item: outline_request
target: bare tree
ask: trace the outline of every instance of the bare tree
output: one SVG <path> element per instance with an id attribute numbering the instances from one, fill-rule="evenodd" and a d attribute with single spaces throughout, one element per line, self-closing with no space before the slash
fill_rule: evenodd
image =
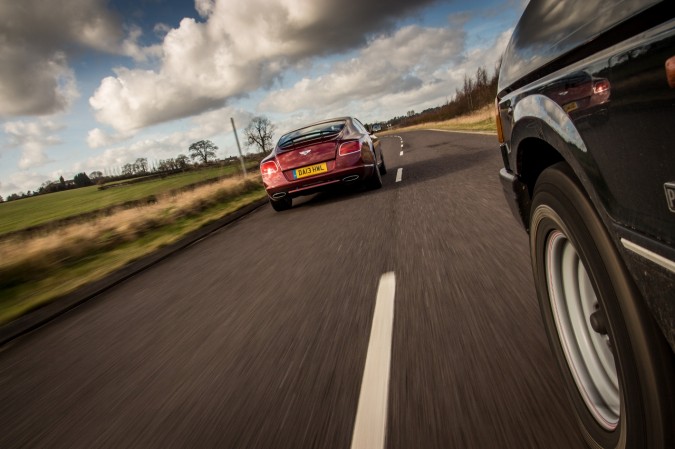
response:
<path id="1" fill-rule="evenodd" d="M 143 173 L 147 173 L 148 165 L 147 158 L 137 158 L 133 165 L 134 165 L 134 172 L 137 174 Z"/>
<path id="2" fill-rule="evenodd" d="M 258 149 L 258 150 L 264 154 L 270 153 L 274 146 L 273 139 L 276 128 L 266 116 L 258 116 L 253 118 L 244 131 L 246 138 L 246 145 L 250 147 L 255 145 Z"/>
<path id="3" fill-rule="evenodd" d="M 189 150 L 191 159 L 197 159 L 201 160 L 205 164 L 207 164 L 209 158 L 215 158 L 216 156 L 215 151 L 219 148 L 212 142 L 208 140 L 201 140 L 190 145 Z"/>
<path id="4" fill-rule="evenodd" d="M 164 171 L 169 171 L 175 169 L 175 160 L 172 158 L 171 158 L 164 160 L 160 160 L 158 164 L 158 170 L 163 172 Z"/>
<path id="5" fill-rule="evenodd" d="M 179 154 L 175 159 L 175 165 L 177 169 L 184 169 L 188 167 L 189 163 L 189 159 L 186 155 L 182 154 Z"/>

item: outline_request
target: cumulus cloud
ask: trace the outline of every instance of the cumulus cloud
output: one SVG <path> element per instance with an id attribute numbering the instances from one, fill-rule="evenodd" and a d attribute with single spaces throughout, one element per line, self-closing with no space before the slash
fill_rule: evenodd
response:
<path id="1" fill-rule="evenodd" d="M 0 66 L 0 116 L 13 116 L 31 114 L 47 114 L 67 109 L 79 95 L 76 86 L 74 73 L 67 65 L 64 53 L 58 51 L 39 59 L 27 49 L 3 45 L 0 49 L 0 58 L 3 62 Z"/>
<path id="2" fill-rule="evenodd" d="M 359 0 L 283 0 L 272 2 L 265 0 L 197 0 L 194 6 L 204 21 L 187 18 L 182 20 L 179 27 L 168 32 L 162 44 L 162 63 L 157 70 L 117 68 L 114 77 L 105 78 L 89 101 L 98 120 L 120 131 L 127 131 L 221 107 L 227 100 L 243 96 L 261 87 L 269 86 L 289 67 L 311 57 L 337 53 L 364 45 L 372 34 L 390 30 L 395 20 L 432 3 L 432 0 L 412 2 L 405 0 L 376 0 L 363 3 Z"/>
<path id="3" fill-rule="evenodd" d="M 90 149 L 94 149 L 109 146 L 120 142 L 130 138 L 133 135 L 122 133 L 117 133 L 111 134 L 104 131 L 99 128 L 94 128 L 88 132 L 87 139 L 87 143 Z"/>
<path id="4" fill-rule="evenodd" d="M 303 78 L 290 88 L 272 92 L 261 104 L 261 109 L 287 113 L 302 108 L 332 108 L 350 99 L 366 100 L 407 91 L 418 92 L 426 84 L 436 83 L 435 74 L 439 67 L 446 66 L 450 63 L 461 61 L 465 35 L 461 27 L 427 28 L 412 25 L 400 29 L 394 35 L 379 37 L 353 59 L 335 63 L 327 74 L 313 79 Z"/>
<path id="5" fill-rule="evenodd" d="M 80 49 L 88 49 L 130 56 L 140 61 L 157 54 L 160 49 L 155 47 L 143 48 L 137 44 L 141 31 L 134 27 L 125 35 L 119 18 L 106 8 L 107 0 L 60 0 L 56 2 L 45 2 L 41 0 L 0 1 L 0 70 L 0 116 L 8 117 L 22 115 L 46 115 L 66 110 L 77 96 L 75 77 L 67 62 L 68 52 Z"/>
<path id="6" fill-rule="evenodd" d="M 56 133 L 64 127 L 50 120 L 37 120 L 35 121 L 15 121 L 5 123 L 3 127 L 5 133 L 8 137 L 9 147 L 17 147 L 21 149 L 21 156 L 19 162 L 19 168 L 23 170 L 38 167 L 46 164 L 51 161 L 47 156 L 45 152 L 46 147 L 56 145 L 62 142 Z"/>
<path id="7" fill-rule="evenodd" d="M 401 114 L 408 110 L 413 109 L 419 112 L 427 108 L 439 106 L 446 100 L 453 100 L 457 88 L 461 89 L 465 76 L 473 77 L 479 67 L 485 68 L 491 77 L 509 40 L 512 30 L 507 30 L 497 36 L 494 40 L 484 43 L 484 46 L 465 50 L 460 63 L 439 68 L 434 74 L 432 82 L 425 83 L 423 87 L 416 91 L 410 91 L 395 93 L 381 97 L 375 102 L 374 111 L 383 110 L 389 111 L 386 117 L 392 117 L 392 111 L 397 111 Z"/>
<path id="8" fill-rule="evenodd" d="M 58 178 L 59 177 L 50 177 L 46 175 L 32 171 L 22 171 L 10 174 L 4 183 L 0 183 L 0 194 L 6 198 L 9 194 L 37 190 L 45 181 Z"/>
<path id="9" fill-rule="evenodd" d="M 166 136 L 158 136 L 145 138 L 137 140 L 127 145 L 112 147 L 107 149 L 101 153 L 91 157 L 85 161 L 76 163 L 73 167 L 73 172 L 99 170 L 109 174 L 127 163 L 131 163 L 137 159 L 142 157 L 152 161 L 176 157 L 179 153 L 187 154 L 187 149 L 190 143 L 194 141 L 190 141 L 186 134 L 182 133 L 176 133 Z"/>
<path id="10" fill-rule="evenodd" d="M 412 109 L 419 111 L 441 105 L 444 101 L 453 99 L 456 88 L 461 88 L 465 75 L 473 76 L 479 67 L 486 68 L 491 76 L 511 34 L 511 30 L 506 31 L 479 47 L 466 49 L 466 37 L 462 27 L 466 17 L 452 18 L 452 26 L 443 28 L 425 28 L 414 25 L 403 28 L 391 36 L 383 36 L 374 40 L 350 61 L 338 61 L 325 70 L 326 74 L 311 78 L 304 78 L 289 88 L 271 92 L 259 105 L 260 110 L 291 114 L 301 120 L 313 120 L 318 116 L 323 117 L 356 114 L 365 121 L 385 119 Z"/>
<path id="11" fill-rule="evenodd" d="M 149 135 L 128 144 L 112 147 L 86 160 L 73 166 L 73 172 L 96 170 L 104 171 L 120 167 L 127 163 L 133 162 L 136 158 L 143 157 L 147 158 L 151 161 L 175 157 L 180 154 L 187 154 L 189 146 L 193 142 L 204 139 L 214 140 L 216 137 L 226 135 L 231 145 L 218 143 L 221 152 L 225 152 L 228 146 L 236 148 L 230 122 L 230 116 L 234 119 L 240 131 L 245 127 L 253 116 L 250 112 L 228 107 L 206 112 L 191 118 L 189 129 L 182 131 L 178 131 L 164 135 Z M 119 142 L 114 139 L 120 136 L 111 136 L 97 128 L 89 132 L 89 138 L 90 144 L 96 142 L 105 143 L 105 147 Z M 223 157 L 225 153 L 220 153 L 219 157 Z"/>

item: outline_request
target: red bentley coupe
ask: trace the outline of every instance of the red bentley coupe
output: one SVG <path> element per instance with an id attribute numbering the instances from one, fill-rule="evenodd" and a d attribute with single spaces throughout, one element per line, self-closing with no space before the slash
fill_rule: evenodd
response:
<path id="1" fill-rule="evenodd" d="M 359 181 L 374 189 L 380 188 L 382 184 L 381 175 L 387 173 L 378 138 L 370 134 L 360 121 L 352 117 L 343 117 L 318 122 L 285 134 L 279 140 L 271 154 L 261 161 L 260 168 L 264 185 L 273 208 L 278 212 L 292 207 L 292 198 L 317 192 L 325 189 Z"/>

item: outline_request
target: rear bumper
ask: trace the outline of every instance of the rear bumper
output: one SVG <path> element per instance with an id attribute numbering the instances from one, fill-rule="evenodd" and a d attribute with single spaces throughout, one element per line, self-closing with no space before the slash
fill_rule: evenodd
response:
<path id="1" fill-rule="evenodd" d="M 280 198 L 284 196 L 295 197 L 312 194 L 317 192 L 351 184 L 364 180 L 375 174 L 375 164 L 364 164 L 359 166 L 333 170 L 330 172 L 310 177 L 292 181 L 288 181 L 282 184 L 271 187 L 266 187 L 267 194 L 271 198 Z"/>

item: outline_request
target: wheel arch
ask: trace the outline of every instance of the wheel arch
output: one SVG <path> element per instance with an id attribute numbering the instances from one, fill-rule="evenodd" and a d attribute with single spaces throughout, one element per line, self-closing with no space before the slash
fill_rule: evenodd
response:
<path id="1" fill-rule="evenodd" d="M 513 115 L 514 122 L 511 134 L 511 148 L 515 154 L 515 171 L 521 181 L 526 185 L 529 198 L 521 202 L 525 206 L 524 215 L 526 230 L 530 228 L 529 220 L 531 200 L 537 180 L 546 168 L 563 161 L 570 167 L 574 175 L 580 182 L 584 192 L 594 205 L 606 227 L 609 227 L 611 220 L 599 196 L 594 183 L 604 186 L 604 181 L 599 177 L 600 173 L 593 158 L 576 127 L 570 118 L 559 105 L 549 98 L 542 95 L 535 94 L 526 97 L 516 103 Z M 593 181 L 589 178 L 588 173 L 593 173 Z"/>

